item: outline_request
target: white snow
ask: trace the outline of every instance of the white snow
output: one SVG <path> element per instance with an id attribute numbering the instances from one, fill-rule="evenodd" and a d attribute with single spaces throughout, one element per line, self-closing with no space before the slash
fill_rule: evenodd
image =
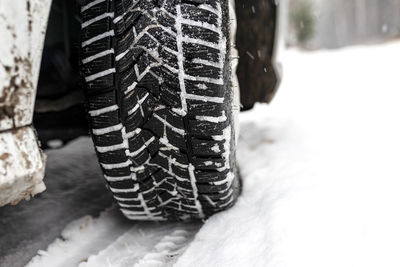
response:
<path id="1" fill-rule="evenodd" d="M 218 123 L 223 122 L 227 120 L 227 118 L 224 111 L 223 111 L 221 116 L 196 116 L 196 120 L 203 121 L 205 121 L 213 123 Z"/>
<path id="2" fill-rule="evenodd" d="M 46 251 L 38 251 L 38 256 L 35 256 L 27 265 L 27 267 L 59 266 L 68 267 L 75 266 L 88 260 L 88 256 L 95 254 L 100 250 L 106 247 L 110 243 L 129 230 L 131 226 L 131 224 L 121 220 L 119 216 L 116 216 L 117 209 L 108 209 L 100 215 L 99 219 L 94 219 L 90 216 L 85 216 L 67 225 L 61 234 L 61 238 L 57 239 L 51 244 L 49 246 Z M 118 227 L 113 226 L 118 225 Z"/>
<path id="3" fill-rule="evenodd" d="M 254 110 L 241 114 L 238 159 L 244 185 L 242 195 L 234 207 L 207 220 L 196 235 L 199 225 L 194 224 L 154 223 L 132 223 L 130 230 L 119 222 L 102 227 L 103 215 L 89 226 L 102 233 L 101 242 L 89 242 L 95 235 L 79 230 L 78 224 L 69 226 L 70 236 L 63 234 L 66 241 L 55 241 L 42 256 L 34 259 L 36 266 L 75 266 L 83 259 L 89 258 L 82 266 L 220 266 L 317 267 L 353 267 L 400 266 L 399 248 L 400 244 L 400 125 L 400 77 L 398 73 L 398 60 L 400 56 L 400 41 L 377 46 L 356 47 L 335 51 L 305 52 L 294 50 L 283 53 L 284 81 L 272 105 L 256 105 Z M 189 233 L 185 241 L 181 235 Z"/>
<path id="4" fill-rule="evenodd" d="M 27 267 L 40 267 L 45 266 L 56 267 L 70 267 L 74 266 L 85 267 L 89 267 L 110 266 L 114 267 L 135 266 L 163 266 L 163 263 L 173 264 L 177 259 L 187 248 L 187 244 L 192 241 L 195 234 L 201 226 L 200 222 L 188 224 L 164 222 L 160 223 L 154 222 L 133 222 L 126 220 L 122 220 L 118 213 L 118 209 L 114 206 L 102 213 L 98 218 L 94 219 L 90 216 L 86 216 L 71 223 L 63 230 L 61 237 L 50 244 L 46 251 L 41 250 L 27 265 Z"/>
<path id="5" fill-rule="evenodd" d="M 94 110 L 89 111 L 90 116 L 94 117 L 97 116 L 110 112 L 114 111 L 119 109 L 118 105 L 115 104 L 115 105 L 108 106 L 100 109 Z"/>
<path id="6" fill-rule="evenodd" d="M 338 51 L 306 53 L 292 50 L 283 55 L 284 81 L 272 106 L 258 105 L 253 111 L 241 114 L 241 129 L 238 156 L 244 183 L 243 193 L 235 207 L 208 220 L 175 266 L 245 266 L 292 267 L 400 266 L 399 248 L 400 242 L 400 129 L 399 125 L 400 109 L 400 82 L 397 59 L 400 59 L 400 42 L 374 47 L 355 47 Z"/>
<path id="7" fill-rule="evenodd" d="M 211 150 L 216 153 L 219 153 L 220 151 L 219 145 L 217 144 L 215 144 L 212 148 L 211 146 Z"/>
<path id="8" fill-rule="evenodd" d="M 82 263 L 79 267 L 87 267 L 110 266 L 116 267 L 135 266 L 162 266 L 166 263 L 171 266 L 184 251 L 186 246 L 190 242 L 200 226 L 199 224 L 192 225 L 188 224 L 185 225 L 181 224 L 162 223 L 158 224 L 146 224 L 144 223 L 135 228 L 139 228 L 143 231 L 137 231 L 137 229 L 133 228 L 122 235 L 109 246 L 99 253 L 90 257 L 86 263 Z"/>

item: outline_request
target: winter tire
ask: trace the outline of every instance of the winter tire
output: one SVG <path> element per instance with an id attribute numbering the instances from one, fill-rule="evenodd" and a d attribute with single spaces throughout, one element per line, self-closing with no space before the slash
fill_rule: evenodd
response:
<path id="1" fill-rule="evenodd" d="M 126 217 L 135 220 L 176 220 L 201 219 L 232 206 L 238 195 L 240 186 L 235 163 L 235 129 L 234 112 L 237 108 L 233 103 L 234 95 L 231 82 L 229 15 L 228 0 L 92 0 L 83 2 L 80 7 L 82 22 L 81 70 L 85 85 L 88 116 L 93 140 L 101 167 L 110 189 Z"/>

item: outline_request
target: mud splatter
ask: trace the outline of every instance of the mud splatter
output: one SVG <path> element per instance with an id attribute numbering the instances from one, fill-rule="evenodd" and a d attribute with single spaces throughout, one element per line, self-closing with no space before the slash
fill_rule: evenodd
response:
<path id="1" fill-rule="evenodd" d="M 6 153 L 2 153 L 4 154 L 0 155 L 0 161 L 4 161 L 8 159 L 11 155 L 12 154 Z"/>
<path id="2" fill-rule="evenodd" d="M 31 7 L 30 0 L 27 0 L 27 5 L 28 21 L 28 28 L 29 32 L 32 32 L 32 20 Z"/>
<path id="3" fill-rule="evenodd" d="M 13 127 L 16 127 L 16 121 L 21 121 L 24 116 L 24 111 L 17 108 L 20 103 L 22 93 L 25 99 L 33 90 L 33 84 L 31 80 L 32 66 L 30 60 L 26 58 L 16 57 L 14 59 L 14 66 L 3 66 L 5 70 L 9 75 L 9 81 L 8 85 L 3 86 L 2 94 L 0 96 L 0 120 L 7 118 L 12 120 Z M 14 54 L 14 48 L 12 52 Z"/>

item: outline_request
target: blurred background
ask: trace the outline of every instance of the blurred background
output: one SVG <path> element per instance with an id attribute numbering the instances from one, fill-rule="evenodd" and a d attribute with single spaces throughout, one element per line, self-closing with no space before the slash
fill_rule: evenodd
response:
<path id="1" fill-rule="evenodd" d="M 298 46 L 305 49 L 332 49 L 350 45 L 354 45 L 366 43 L 370 44 L 382 42 L 394 39 L 400 37 L 400 0 L 288 0 L 288 26 L 286 38 L 286 42 L 288 46 Z"/>

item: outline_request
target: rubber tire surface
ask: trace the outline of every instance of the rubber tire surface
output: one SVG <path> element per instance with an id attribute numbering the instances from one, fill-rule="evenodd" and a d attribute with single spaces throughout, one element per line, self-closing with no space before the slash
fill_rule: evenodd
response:
<path id="1" fill-rule="evenodd" d="M 81 58 L 81 73 L 84 78 L 89 122 L 98 158 L 109 187 L 126 217 L 135 220 L 175 220 L 202 219 L 233 205 L 239 193 L 240 186 L 235 163 L 235 137 L 232 112 L 231 80 L 228 0 L 92 0 L 83 2 L 81 6 L 82 29 Z"/>

